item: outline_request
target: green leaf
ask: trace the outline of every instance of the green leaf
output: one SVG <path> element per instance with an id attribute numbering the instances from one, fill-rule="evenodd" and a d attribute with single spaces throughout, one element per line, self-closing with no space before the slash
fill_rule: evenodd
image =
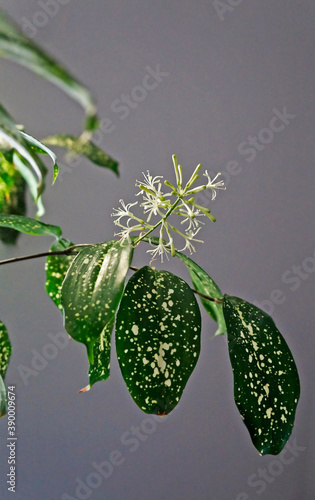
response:
<path id="1" fill-rule="evenodd" d="M 90 364 L 94 362 L 93 349 L 95 342 L 99 339 L 104 328 L 112 322 L 123 293 L 124 283 L 133 255 L 133 246 L 129 243 L 121 244 L 117 241 L 109 241 L 91 246 L 83 250 L 76 256 L 67 273 L 61 289 L 61 302 L 64 309 L 64 316 L 65 328 L 71 337 L 86 345 Z"/>
<path id="2" fill-rule="evenodd" d="M 214 298 L 221 299 L 223 298 L 222 292 L 216 284 L 204 270 L 191 259 L 178 251 L 175 251 L 176 256 L 181 259 L 186 266 L 190 274 L 194 288 L 199 292 Z M 218 335 L 226 333 L 226 327 L 223 313 L 222 304 L 218 304 L 201 297 L 201 301 L 206 310 L 210 315 L 218 324 L 218 328 L 215 335 Z M 142 240 L 154 245 L 159 245 L 159 237 L 150 236 L 145 238 Z M 134 241 L 137 238 L 133 238 Z"/>
<path id="3" fill-rule="evenodd" d="M 112 321 L 105 327 L 100 337 L 96 341 L 94 345 L 94 361 L 90 364 L 89 371 L 89 385 L 78 392 L 84 392 L 90 389 L 96 382 L 108 379 L 110 372 L 110 344 L 111 334 L 114 324 L 114 316 Z M 47 257 L 45 266 L 46 272 L 46 290 L 48 295 L 53 301 L 62 313 L 63 309 L 61 302 L 61 289 L 63 281 L 69 268 L 76 255 L 52 255 Z M 74 245 L 73 243 L 68 240 L 62 238 L 58 241 L 54 242 L 50 249 L 51 252 L 62 251 Z M 77 247 L 76 250 L 78 252 L 82 251 L 85 247 Z"/>
<path id="4" fill-rule="evenodd" d="M 45 212 L 41 196 L 38 196 L 38 185 L 36 177 L 33 171 L 25 161 L 18 153 L 14 152 L 13 155 L 13 162 L 17 169 L 20 173 L 28 185 L 33 200 L 37 207 L 37 211 L 36 216 L 39 218 L 43 216 Z"/>
<path id="5" fill-rule="evenodd" d="M 47 257 L 45 265 L 46 275 L 46 290 L 48 295 L 59 309 L 62 313 L 63 309 L 61 302 L 61 286 L 68 270 L 76 255 L 52 255 Z M 50 249 L 51 252 L 59 251 L 63 251 L 74 245 L 67 239 L 62 238 L 59 240 L 54 242 Z M 81 250 L 78 246 L 77 251 Z"/>
<path id="6" fill-rule="evenodd" d="M 0 143 L 4 143 L 6 149 L 10 148 L 16 151 L 24 160 L 24 162 L 28 168 L 33 170 L 37 177 L 36 196 L 36 200 L 41 195 L 44 190 L 45 186 L 44 180 L 47 173 L 46 167 L 40 159 L 34 152 L 28 142 L 19 130 L 17 129 L 13 120 L 4 107 L 0 105 Z"/>
<path id="7" fill-rule="evenodd" d="M 176 251 L 176 256 L 181 259 L 186 266 L 190 274 L 193 285 L 196 290 L 197 291 L 213 298 L 224 299 L 220 289 L 208 274 L 198 265 L 191 259 L 180 252 Z M 209 314 L 218 324 L 218 328 L 215 335 L 218 335 L 226 333 L 226 326 L 223 313 L 223 305 L 213 302 L 201 297 L 200 299 L 204 307 Z"/>
<path id="8" fill-rule="evenodd" d="M 109 377 L 110 373 L 110 361 L 111 339 L 111 334 L 114 326 L 115 320 L 115 316 L 106 326 L 102 332 L 101 337 L 97 339 L 94 345 L 94 358 L 93 363 L 90 363 L 89 372 L 89 388 L 91 388 L 96 382 L 100 381 L 105 380 Z"/>
<path id="9" fill-rule="evenodd" d="M 169 413 L 178 403 L 188 380 L 197 362 L 200 350 L 200 341 L 201 319 L 199 307 L 192 291 L 186 282 L 180 278 L 168 272 L 155 270 L 146 266 L 135 273 L 128 282 L 117 316 L 116 327 L 116 347 L 118 359 L 124 380 L 131 395 L 135 402 L 143 412 L 161 415 Z"/>
<path id="10" fill-rule="evenodd" d="M 60 227 L 43 223 L 34 219 L 22 216 L 12 215 L 0 215 L 0 227 L 6 227 L 14 229 L 23 233 L 35 235 L 44 235 L 53 236 L 58 239 L 61 237 L 62 231 Z"/>
<path id="11" fill-rule="evenodd" d="M 85 128 L 90 131 L 96 130 L 98 123 L 96 113 L 96 107 L 89 90 L 72 77 L 70 73 L 34 43 L 24 37 L 11 21 L 6 20 L 2 14 L 0 14 L 0 57 L 8 59 L 24 66 L 38 75 L 51 82 L 57 86 L 81 105 L 85 112 L 86 118 Z"/>
<path id="12" fill-rule="evenodd" d="M 57 164 L 57 158 L 54 152 L 41 142 L 28 134 L 24 133 L 25 132 L 20 132 L 25 139 L 29 144 L 34 151 L 41 154 L 46 154 L 50 156 L 53 162 L 53 185 L 59 173 L 59 168 Z"/>
<path id="13" fill-rule="evenodd" d="M 293 357 L 288 346 L 270 316 L 255 306 L 241 299 L 225 295 L 223 309 L 227 327 L 229 353 L 234 376 L 234 396 L 236 404 L 252 439 L 254 445 L 261 454 L 279 454 L 290 437 L 294 423 L 295 413 L 300 393 L 299 377 Z"/>
<path id="14" fill-rule="evenodd" d="M 85 156 L 93 163 L 100 166 L 108 168 L 118 175 L 118 162 L 109 156 L 97 146 L 90 141 L 83 141 L 79 138 L 74 136 L 68 135 L 55 135 L 43 139 L 43 143 L 59 147 L 64 148 L 79 155 Z"/>
<path id="15" fill-rule="evenodd" d="M 4 324 L 0 320 L 0 417 L 4 416 L 7 412 L 7 405 L 6 390 L 5 386 L 4 381 L 5 376 L 9 362 L 12 350 L 11 344 L 8 335 L 7 330 Z"/>

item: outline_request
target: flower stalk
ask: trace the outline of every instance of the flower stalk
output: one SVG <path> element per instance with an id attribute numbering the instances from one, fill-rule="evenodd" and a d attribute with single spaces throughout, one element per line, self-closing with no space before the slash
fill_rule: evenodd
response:
<path id="1" fill-rule="evenodd" d="M 194 196 L 201 191 L 209 189 L 212 193 L 211 200 L 216 199 L 216 190 L 226 190 L 223 180 L 217 180 L 220 174 L 211 179 L 207 171 L 203 174 L 208 181 L 204 184 L 196 187 L 192 187 L 200 177 L 198 173 L 203 165 L 198 164 L 183 189 L 183 170 L 175 154 L 172 158 L 176 181 L 176 187 L 168 180 L 164 180 L 164 185 L 172 190 L 168 192 L 162 192 L 162 176 L 151 176 L 148 170 L 144 177 L 144 182 L 137 181 L 136 185 L 140 190 L 135 196 L 142 196 L 143 200 L 140 204 L 146 217 L 146 221 L 133 214 L 130 209 L 139 202 L 126 204 L 120 199 L 121 208 L 115 209 L 111 216 L 118 218 L 113 223 L 123 229 L 117 234 L 123 240 L 131 241 L 130 234 L 138 231 L 139 236 L 134 241 L 135 246 L 141 241 L 145 239 L 155 230 L 159 227 L 159 245 L 152 250 L 147 251 L 152 254 L 152 262 L 158 254 L 161 258 L 162 263 L 165 255 L 168 259 L 168 254 L 175 255 L 175 247 L 172 232 L 177 234 L 183 238 L 186 243 L 181 251 L 188 249 L 189 253 L 196 252 L 192 242 L 203 242 L 195 238 L 204 223 L 201 218 L 206 217 L 212 221 L 216 220 L 210 213 L 210 209 L 196 203 Z M 175 225 L 171 224 L 168 219 L 172 214 L 181 217 L 181 226 L 186 226 L 181 232 Z M 155 217 L 159 217 L 158 221 L 153 224 L 150 220 Z M 167 234 L 168 242 L 164 241 L 163 234 Z M 121 218 L 127 218 L 125 224 L 121 223 Z"/>

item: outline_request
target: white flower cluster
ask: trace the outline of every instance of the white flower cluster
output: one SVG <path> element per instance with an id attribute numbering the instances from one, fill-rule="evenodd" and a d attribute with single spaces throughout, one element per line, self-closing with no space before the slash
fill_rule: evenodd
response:
<path id="1" fill-rule="evenodd" d="M 162 176 L 152 177 L 148 170 L 144 177 L 144 182 L 137 181 L 136 185 L 140 190 L 135 196 L 142 195 L 143 201 L 140 205 L 146 216 L 146 220 L 140 219 L 131 212 L 131 207 L 136 206 L 138 202 L 126 204 L 120 199 L 121 208 L 115 209 L 112 215 L 118 218 L 113 222 L 122 229 L 116 234 L 123 240 L 130 240 L 132 233 L 138 233 L 138 237 L 134 241 L 135 245 L 159 227 L 159 244 L 152 250 L 147 251 L 152 254 L 152 261 L 159 254 L 163 263 L 163 256 L 168 254 L 175 255 L 175 249 L 172 236 L 172 231 L 183 237 L 185 241 L 185 245 L 180 251 L 188 249 L 191 253 L 196 251 L 192 242 L 203 242 L 195 238 L 204 223 L 200 218 L 207 216 L 210 220 L 215 221 L 208 208 L 196 204 L 194 195 L 203 190 L 209 189 L 212 193 L 211 199 L 215 200 L 217 189 L 225 189 L 223 180 L 217 180 L 220 174 L 218 173 L 212 181 L 207 171 L 203 175 L 208 179 L 206 184 L 193 188 L 191 187 L 199 177 L 198 172 L 201 168 L 199 164 L 184 187 L 182 180 L 182 168 L 177 162 L 177 157 L 172 156 L 176 179 L 176 187 L 166 180 L 163 184 L 172 190 L 166 193 L 162 192 Z M 181 232 L 167 220 L 172 213 L 182 217 L 181 225 L 185 228 Z M 160 219 L 154 224 L 150 223 L 153 216 Z M 128 218 L 122 223 L 121 218 Z M 167 236 L 168 242 L 164 241 Z"/>

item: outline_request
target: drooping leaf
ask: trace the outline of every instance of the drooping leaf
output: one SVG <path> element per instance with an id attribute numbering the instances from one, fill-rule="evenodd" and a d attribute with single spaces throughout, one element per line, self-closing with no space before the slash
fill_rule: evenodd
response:
<path id="1" fill-rule="evenodd" d="M 20 173 L 24 179 L 28 186 L 33 200 L 37 207 L 37 211 L 36 216 L 39 218 L 44 215 L 45 211 L 42 200 L 42 196 L 38 196 L 38 183 L 35 175 L 33 171 L 25 161 L 18 153 L 14 152 L 13 155 L 13 162 L 17 169 Z"/>
<path id="2" fill-rule="evenodd" d="M 33 169 L 33 171 L 37 178 L 36 195 L 36 200 L 43 193 L 45 186 L 45 177 L 47 173 L 47 170 L 44 164 L 32 149 L 28 142 L 22 134 L 16 127 L 14 121 L 2 105 L 0 103 L 0 141 L 4 150 L 10 148 L 18 153 L 24 160 L 25 168 Z"/>
<path id="3" fill-rule="evenodd" d="M 58 239 L 61 237 L 62 231 L 60 227 L 43 223 L 34 219 L 22 216 L 12 215 L 0 215 L 0 227 L 5 227 L 14 229 L 23 233 L 35 235 L 46 235 L 53 236 Z"/>
<path id="4" fill-rule="evenodd" d="M 7 412 L 7 405 L 6 390 L 4 382 L 5 376 L 9 362 L 12 350 L 11 344 L 8 335 L 7 330 L 4 324 L 0 320 L 0 417 L 4 416 Z"/>
<path id="5" fill-rule="evenodd" d="M 169 413 L 178 403 L 188 380 L 197 362 L 200 350 L 200 341 L 201 319 L 199 307 L 192 291 L 186 282 L 180 278 L 168 272 L 155 270 L 149 267 L 144 267 L 135 273 L 128 282 L 118 311 L 116 325 L 116 347 L 118 359 L 124 380 L 131 395 L 135 402 L 143 412 L 161 415 Z"/>
<path id="6" fill-rule="evenodd" d="M 48 295 L 59 309 L 63 312 L 63 308 L 61 302 L 61 286 L 68 270 L 76 255 L 52 255 L 47 257 L 45 265 L 46 275 L 46 291 Z M 62 238 L 58 241 L 55 241 L 50 249 L 51 252 L 62 251 L 74 245 L 69 240 Z M 76 251 L 80 251 L 79 246 Z"/>
<path id="7" fill-rule="evenodd" d="M 50 156 L 53 162 L 53 185 L 57 177 L 59 172 L 59 168 L 57 164 L 57 158 L 54 152 L 44 144 L 38 140 L 22 131 L 20 132 L 25 139 L 29 144 L 34 151 L 41 154 L 45 154 Z"/>
<path id="8" fill-rule="evenodd" d="M 24 66 L 38 75 L 58 86 L 62 90 L 81 105 L 85 112 L 86 118 L 85 128 L 90 131 L 96 130 L 98 123 L 96 112 L 96 107 L 89 90 L 72 77 L 70 73 L 34 43 L 27 39 L 13 23 L 6 19 L 0 12 L 0 57 L 8 59 Z"/>
<path id="9" fill-rule="evenodd" d="M 6 160 L 0 152 L 0 213 L 3 215 L 7 214 L 18 215 L 24 215 L 26 211 L 25 196 L 25 188 L 26 186 L 25 181 L 13 164 Z M 9 228 L 0 228 L 0 240 L 5 243 L 10 244 L 14 244 L 19 234 L 17 231 Z"/>
<path id="10" fill-rule="evenodd" d="M 64 309 L 64 319 L 66 331 L 76 340 L 86 345 L 90 364 L 94 362 L 93 349 L 96 340 L 100 338 L 102 331 L 113 319 L 122 296 L 125 278 L 133 256 L 133 246 L 129 243 L 121 244 L 117 241 L 109 241 L 91 246 L 81 251 L 74 259 L 63 282 L 61 292 L 61 302 Z"/>
<path id="11" fill-rule="evenodd" d="M 80 138 L 74 136 L 68 135 L 55 135 L 43 139 L 43 143 L 59 147 L 64 148 L 71 152 L 87 157 L 91 162 L 97 165 L 108 168 L 118 175 L 118 162 L 109 156 L 97 146 L 90 141 L 89 140 L 85 141 L 80 140 Z"/>
<path id="12" fill-rule="evenodd" d="M 298 373 L 293 357 L 287 344 L 270 316 L 255 306 L 241 299 L 225 295 L 223 309 L 227 329 L 229 353 L 234 376 L 234 398 L 239 411 L 249 432 L 254 445 L 261 454 L 277 454 L 281 452 L 291 434 L 294 422 L 296 408 L 300 393 L 300 387 Z"/>
<path id="13" fill-rule="evenodd" d="M 222 299 L 224 298 L 219 288 L 209 275 L 198 265 L 191 259 L 185 255 L 177 251 L 175 256 L 179 257 L 186 266 L 190 274 L 194 288 L 199 292 L 213 298 Z M 204 307 L 209 314 L 218 324 L 218 328 L 215 334 L 218 335 L 226 333 L 226 326 L 223 313 L 223 305 L 211 301 L 201 297 L 199 297 Z"/>

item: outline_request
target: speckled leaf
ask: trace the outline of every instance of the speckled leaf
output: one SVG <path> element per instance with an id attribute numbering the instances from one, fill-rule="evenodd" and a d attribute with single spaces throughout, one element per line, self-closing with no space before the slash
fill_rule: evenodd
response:
<path id="1" fill-rule="evenodd" d="M 121 245 L 119 241 L 110 241 L 94 245 L 83 250 L 76 256 L 68 271 L 61 290 L 61 302 L 64 309 L 64 318 L 66 331 L 76 340 L 83 343 L 87 346 L 89 362 L 93 364 L 93 349 L 95 341 L 99 339 L 103 330 L 113 319 L 122 296 L 125 278 L 133 256 L 133 246 L 127 242 Z"/>
<path id="2" fill-rule="evenodd" d="M 105 380 L 109 377 L 110 373 L 110 363 L 111 341 L 111 336 L 115 321 L 115 316 L 113 316 L 112 320 L 108 323 L 102 332 L 100 339 L 97 339 L 94 345 L 94 361 L 90 364 L 89 369 L 89 388 L 91 388 L 96 382 L 100 381 Z"/>
<path id="3" fill-rule="evenodd" d="M 59 64 L 34 43 L 27 39 L 14 24 L 6 19 L 0 13 L 0 57 L 6 58 L 26 67 L 28 69 L 59 87 L 63 91 L 80 104 L 85 111 L 86 115 L 86 123 L 85 125 L 88 130 L 93 130 L 97 127 L 98 121 L 96 115 L 96 107 L 89 90 L 72 77 L 70 73 Z"/>
<path id="4" fill-rule="evenodd" d="M 117 316 L 116 327 L 116 350 L 122 374 L 130 394 L 140 409 L 147 413 L 163 415 L 169 413 L 178 403 L 188 380 L 197 362 L 200 350 L 200 341 L 201 319 L 199 307 L 192 291 L 186 282 L 180 278 L 168 272 L 155 270 L 149 267 L 144 267 L 135 273 L 128 282 Z"/>
<path id="5" fill-rule="evenodd" d="M 287 344 L 275 325 L 271 317 L 255 306 L 241 299 L 225 295 L 223 309 L 227 327 L 229 353 L 234 376 L 234 396 L 236 404 L 252 439 L 254 445 L 261 454 L 277 454 L 281 452 L 291 434 L 294 422 L 296 408 L 300 393 L 300 387 L 297 369 L 292 355 Z"/>
<path id="6" fill-rule="evenodd" d="M 0 418 L 6 414 L 7 410 L 6 388 L 5 387 L 4 380 L 6 372 L 9 362 L 12 350 L 11 344 L 8 335 L 7 330 L 4 324 L 0 320 Z"/>
<path id="7" fill-rule="evenodd" d="M 70 266 L 76 255 L 52 255 L 47 257 L 45 265 L 46 275 L 46 290 L 48 295 L 60 310 L 63 311 L 63 308 L 61 304 L 61 288 L 63 281 Z M 70 241 L 63 238 L 54 242 L 50 249 L 51 252 L 62 251 L 73 245 Z M 80 251 L 79 246 L 76 251 Z"/>
<path id="8" fill-rule="evenodd" d="M 62 233 L 61 227 L 46 224 L 41 222 L 27 217 L 14 215 L 0 215 L 0 227 L 7 227 L 12 228 L 23 233 L 35 235 L 46 235 L 53 236 L 59 239 Z"/>
<path id="9" fill-rule="evenodd" d="M 220 289 L 208 274 L 198 265 L 191 259 L 180 252 L 176 252 L 176 256 L 179 257 L 186 266 L 188 268 L 194 288 L 199 292 L 214 298 L 222 299 L 223 297 Z M 218 324 L 218 328 L 215 335 L 218 335 L 226 333 L 226 326 L 223 313 L 223 308 L 222 304 L 218 304 L 201 297 L 199 297 L 204 307 L 209 314 Z"/>
<path id="10" fill-rule="evenodd" d="M 97 146 L 90 141 L 82 141 L 77 137 L 69 135 L 55 135 L 43 139 L 43 143 L 47 144 L 67 149 L 67 150 L 86 157 L 93 163 L 99 166 L 107 168 L 113 171 L 118 176 L 118 162 L 112 158 L 103 151 Z"/>

